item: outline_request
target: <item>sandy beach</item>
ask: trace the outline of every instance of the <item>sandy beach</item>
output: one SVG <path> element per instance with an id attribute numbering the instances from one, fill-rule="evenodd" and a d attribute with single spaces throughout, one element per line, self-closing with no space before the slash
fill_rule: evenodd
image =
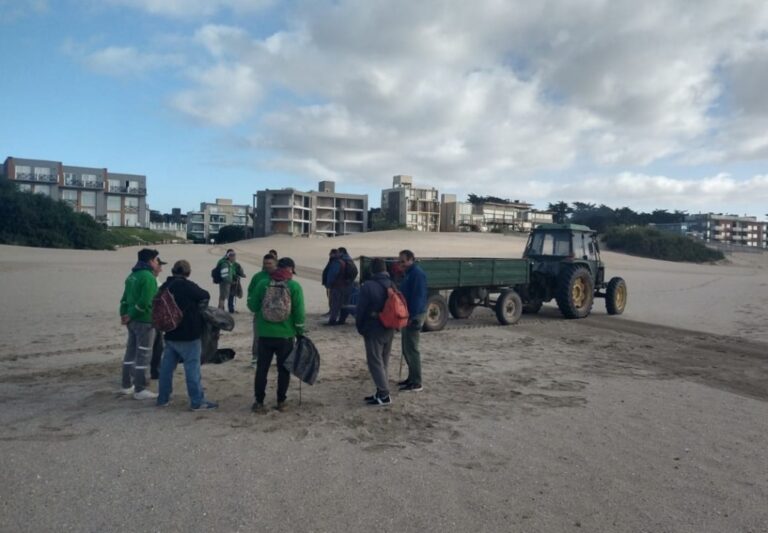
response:
<path id="1" fill-rule="evenodd" d="M 202 368 L 207 397 L 221 403 L 216 412 L 189 412 L 181 368 L 176 373 L 173 403 L 167 410 L 117 395 L 125 332 L 116 314 L 124 280 L 135 260 L 137 247 L 111 252 L 55 250 L 0 246 L 0 292 L 4 298 L 0 335 L 0 414 L 1 531 L 447 531 L 768 532 L 768 464 L 764 447 L 768 428 L 768 254 L 735 254 L 717 265 L 678 264 L 603 252 L 608 275 L 626 278 L 630 299 L 624 316 L 608 316 L 600 299 L 587 320 L 563 320 L 553 302 L 513 326 L 499 326 L 490 310 L 478 309 L 469 320 L 450 320 L 447 329 L 421 336 L 425 392 L 395 394 L 390 408 L 370 408 L 361 399 L 374 390 L 365 363 L 362 340 L 353 326 L 322 328 L 326 302 L 319 278 L 329 248 L 344 245 L 354 255 L 393 255 L 405 247 L 424 257 L 521 257 L 525 238 L 487 234 L 429 234 L 393 231 L 331 239 L 275 237 L 235 243 L 241 265 L 250 278 L 269 248 L 294 258 L 307 303 L 309 333 L 323 356 L 319 382 L 311 388 L 292 380 L 287 413 L 252 414 L 253 371 L 250 367 L 251 315 L 240 299 L 234 332 L 223 334 L 220 345 L 237 350 L 235 361 Z M 226 247 L 195 245 L 158 246 L 164 261 L 190 260 L 193 280 L 215 295 L 209 272 Z M 399 335 L 390 369 L 390 381 L 399 380 Z M 273 401 L 276 375 L 272 369 L 266 400 Z"/>

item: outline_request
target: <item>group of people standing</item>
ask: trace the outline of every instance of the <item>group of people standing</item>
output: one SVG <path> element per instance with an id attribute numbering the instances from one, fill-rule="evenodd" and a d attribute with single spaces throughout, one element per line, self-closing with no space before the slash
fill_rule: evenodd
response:
<path id="1" fill-rule="evenodd" d="M 146 373 L 152 347 L 159 333 L 152 326 L 152 307 L 158 288 L 156 279 L 164 264 L 156 250 L 143 249 L 138 252 L 138 260 L 127 279 L 120 303 L 121 323 L 127 327 L 128 339 L 123 365 L 121 394 L 132 394 L 136 400 L 155 399 L 158 406 L 167 406 L 170 402 L 173 373 L 179 363 L 183 363 L 190 406 L 194 410 L 215 409 L 219 404 L 205 399 L 200 370 L 203 321 L 202 310 L 208 305 L 210 294 L 190 280 L 191 268 L 187 260 L 179 260 L 173 265 L 172 273 L 159 289 L 170 292 L 183 315 L 176 329 L 164 333 L 165 343 L 160 364 L 158 394 L 149 390 Z M 255 368 L 253 413 L 263 412 L 268 374 L 272 361 L 276 359 L 278 376 L 275 409 L 284 410 L 291 375 L 284 364 L 291 353 L 296 339 L 305 333 L 305 308 L 302 286 L 294 279 L 296 263 L 289 257 L 278 259 L 276 251 L 271 250 L 262 258 L 262 269 L 251 279 L 247 292 L 247 307 L 254 313 L 253 324 L 252 363 Z M 388 369 L 395 329 L 387 327 L 378 319 L 388 298 L 388 289 L 395 286 L 383 259 L 374 259 L 371 264 L 371 276 L 360 288 L 355 313 L 355 323 L 358 333 L 363 336 L 367 363 L 376 391 L 364 399 L 368 405 L 384 406 L 392 403 L 388 382 Z M 398 383 L 399 391 L 418 392 L 423 390 L 419 341 L 427 306 L 427 279 L 410 250 L 402 250 L 394 269 L 404 275 L 398 287 L 407 304 L 409 317 L 407 325 L 401 330 L 403 355 L 408 367 L 408 377 Z M 357 276 L 357 268 L 345 248 L 331 250 L 329 261 L 323 273 L 323 285 L 328 289 L 330 308 L 328 325 L 343 325 L 350 313 L 346 307 Z M 224 302 L 228 300 L 230 313 L 234 311 L 234 304 L 229 302 L 233 283 L 245 277 L 233 250 L 229 250 L 213 269 L 220 274 L 219 308 L 224 310 Z"/>
<path id="2" fill-rule="evenodd" d="M 126 350 L 123 361 L 121 393 L 139 400 L 155 399 L 158 406 L 167 406 L 171 400 L 173 372 L 180 361 L 184 367 L 188 394 L 191 408 L 195 410 L 215 409 L 219 404 L 207 400 L 204 395 L 200 371 L 201 353 L 201 338 L 203 326 L 202 308 L 207 305 L 211 295 L 190 280 L 191 267 L 188 261 L 180 260 L 173 264 L 172 273 L 159 289 L 169 291 L 183 315 L 176 329 L 166 332 L 164 336 L 165 341 L 159 371 L 159 393 L 149 390 L 146 375 L 152 349 L 161 334 L 153 328 L 152 317 L 153 302 L 158 291 L 156 278 L 160 273 L 165 262 L 160 259 L 158 251 L 144 248 L 138 252 L 138 260 L 125 282 L 125 286 L 119 309 L 122 324 L 126 326 L 128 335 Z"/>

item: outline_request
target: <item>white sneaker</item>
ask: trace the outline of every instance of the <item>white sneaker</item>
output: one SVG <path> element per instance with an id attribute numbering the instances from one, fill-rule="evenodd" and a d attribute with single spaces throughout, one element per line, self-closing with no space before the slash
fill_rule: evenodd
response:
<path id="1" fill-rule="evenodd" d="M 133 394 L 134 399 L 138 400 L 153 399 L 157 398 L 158 394 L 153 392 L 148 389 L 144 389 L 139 392 Z"/>
<path id="2" fill-rule="evenodd" d="M 135 391 L 134 385 L 130 387 L 126 388 L 121 388 L 119 391 L 120 394 L 127 395 L 133 394 Z"/>

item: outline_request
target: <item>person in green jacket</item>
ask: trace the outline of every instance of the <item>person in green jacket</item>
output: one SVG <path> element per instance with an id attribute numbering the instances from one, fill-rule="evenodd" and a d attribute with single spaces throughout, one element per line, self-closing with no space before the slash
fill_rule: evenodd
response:
<path id="1" fill-rule="evenodd" d="M 255 275 L 251 280 L 248 287 L 247 298 L 247 305 L 250 310 L 255 303 L 256 288 L 261 281 L 269 280 L 271 273 L 277 269 L 277 258 L 270 253 L 263 256 L 262 270 Z M 257 360 L 258 331 L 256 314 L 254 315 L 253 320 L 252 360 L 251 364 L 255 369 Z"/>
<path id="2" fill-rule="evenodd" d="M 157 290 L 156 273 L 165 262 L 160 259 L 158 251 L 145 248 L 138 252 L 138 261 L 125 281 L 125 286 L 119 309 L 122 324 L 127 327 L 128 334 L 126 350 L 123 361 L 121 394 L 131 394 L 138 400 L 157 398 L 157 394 L 147 389 L 146 369 L 149 362 L 155 336 L 155 331 L 152 325 L 152 302 Z"/>
<path id="3" fill-rule="evenodd" d="M 216 267 L 219 271 L 221 279 L 219 283 L 219 293 L 218 308 L 223 310 L 230 294 L 233 283 L 236 278 L 236 273 L 234 265 L 236 262 L 236 254 L 234 250 L 228 249 L 224 257 L 221 258 L 217 263 Z"/>
<path id="4" fill-rule="evenodd" d="M 257 363 L 254 384 L 255 401 L 252 407 L 253 412 L 264 412 L 264 400 L 268 373 L 272 360 L 276 355 L 278 374 L 276 410 L 284 410 L 291 373 L 284 367 L 284 363 L 292 351 L 295 337 L 304 334 L 305 307 L 302 288 L 293 278 L 295 263 L 291 258 L 285 257 L 278 261 L 276 270 L 270 274 L 269 279 L 264 279 L 256 284 L 252 298 L 249 293 L 248 308 L 256 314 L 256 327 L 258 331 L 257 354 Z M 283 299 L 278 296 L 286 289 L 290 300 L 290 312 L 285 319 L 278 322 L 268 320 L 269 316 L 279 307 L 275 302 Z M 268 305 L 263 305 L 266 298 Z"/>

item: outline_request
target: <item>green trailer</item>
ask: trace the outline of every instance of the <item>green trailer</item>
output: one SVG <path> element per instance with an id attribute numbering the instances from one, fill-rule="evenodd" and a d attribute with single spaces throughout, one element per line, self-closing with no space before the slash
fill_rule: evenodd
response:
<path id="1" fill-rule="evenodd" d="M 448 320 L 449 313 L 456 318 L 467 318 L 478 305 L 494 309 L 498 320 L 502 324 L 513 324 L 519 320 L 523 307 L 517 288 L 527 286 L 530 272 L 530 262 L 526 259 L 466 258 L 419 258 L 418 263 L 426 275 L 428 282 L 428 293 L 427 316 L 424 326 L 424 331 L 438 331 L 444 328 Z M 403 278 L 396 258 L 385 258 L 390 275 L 397 284 Z M 364 256 L 360 260 L 361 282 L 370 278 L 370 263 L 373 258 Z M 443 295 L 443 291 L 451 291 L 448 301 Z"/>

